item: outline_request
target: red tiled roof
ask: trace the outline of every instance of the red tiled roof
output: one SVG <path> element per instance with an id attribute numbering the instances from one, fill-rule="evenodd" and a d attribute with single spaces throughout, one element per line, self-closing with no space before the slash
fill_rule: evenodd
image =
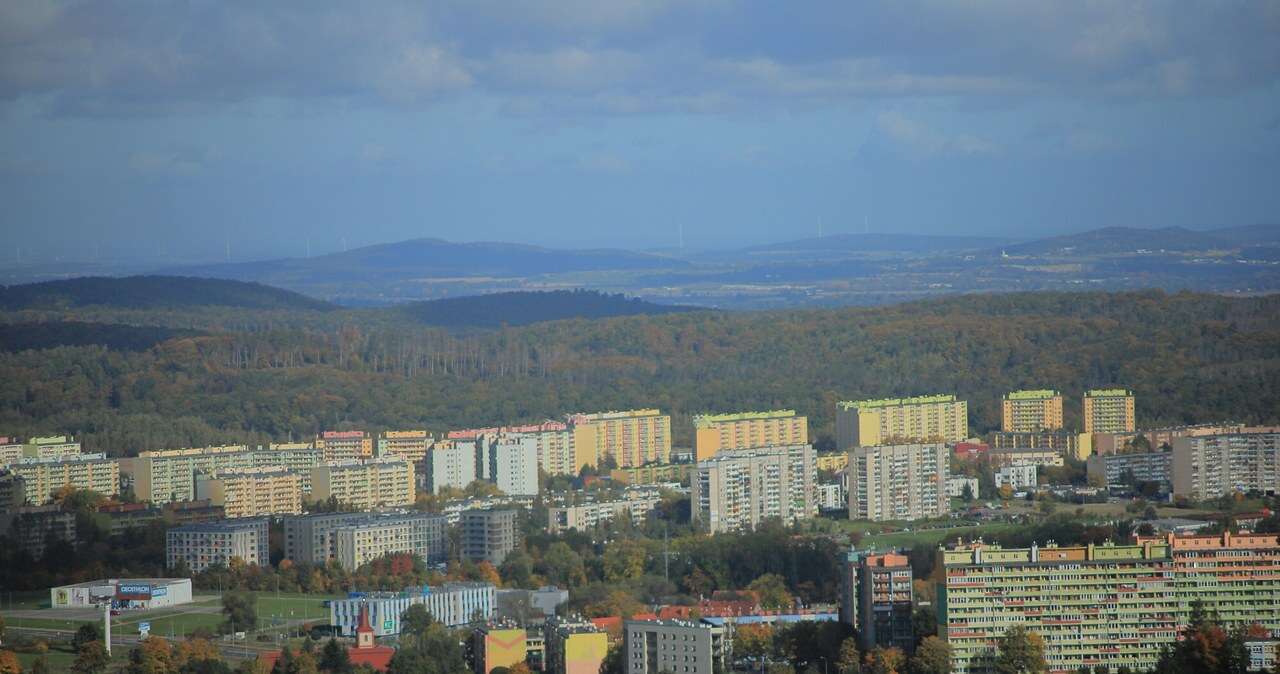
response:
<path id="1" fill-rule="evenodd" d="M 354 665 L 366 664 L 379 671 L 386 671 L 392 658 L 396 652 L 394 648 L 383 646 L 376 646 L 372 648 L 360 649 L 352 647 L 348 648 L 350 662 Z M 280 651 L 262 653 L 259 657 L 270 669 L 282 655 Z"/>

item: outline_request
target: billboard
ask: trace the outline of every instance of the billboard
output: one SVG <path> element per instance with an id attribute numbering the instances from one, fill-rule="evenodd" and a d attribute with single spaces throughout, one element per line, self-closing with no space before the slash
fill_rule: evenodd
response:
<path id="1" fill-rule="evenodd" d="M 115 595 L 117 600 L 149 600 L 152 596 L 152 587 L 148 584 L 121 584 L 117 586 Z"/>

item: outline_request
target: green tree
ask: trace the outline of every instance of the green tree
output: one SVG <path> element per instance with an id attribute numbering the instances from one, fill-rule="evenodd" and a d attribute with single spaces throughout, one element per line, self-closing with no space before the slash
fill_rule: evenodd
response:
<path id="1" fill-rule="evenodd" d="M 928 636 L 921 641 L 909 662 L 908 671 L 912 674 L 950 674 L 950 648 L 947 642 L 936 636 Z"/>
<path id="2" fill-rule="evenodd" d="M 564 542 L 559 541 L 549 546 L 543 555 L 542 562 L 544 574 L 550 582 L 572 589 L 586 583 L 586 577 L 584 563 L 582 557 Z"/>
<path id="3" fill-rule="evenodd" d="M 625 664 L 625 657 L 622 644 L 609 645 L 606 655 L 601 664 L 599 674 L 625 674 L 626 669 Z"/>
<path id="4" fill-rule="evenodd" d="M 47 655 L 43 654 L 33 662 L 30 674 L 48 674 L 50 672 Z"/>
<path id="5" fill-rule="evenodd" d="M 999 642 L 993 669 L 997 674 L 1043 674 L 1048 671 L 1044 657 L 1044 643 L 1041 636 L 1019 625 L 1008 629 Z"/>
<path id="6" fill-rule="evenodd" d="M 860 674 L 862 670 L 862 654 L 858 647 L 855 637 L 850 636 L 844 639 L 840 645 L 836 662 L 836 669 L 839 674 Z"/>
<path id="7" fill-rule="evenodd" d="M 794 600 L 787 588 L 785 580 L 779 574 L 769 573 L 758 577 L 748 585 L 747 589 L 758 594 L 761 607 L 770 610 L 777 610 L 791 608 L 794 604 Z"/>
<path id="8" fill-rule="evenodd" d="M 72 639 L 72 648 L 78 652 L 84 644 L 96 641 L 101 641 L 103 637 L 101 629 L 97 623 L 81 623 Z"/>
<path id="9" fill-rule="evenodd" d="M 168 642 L 158 637 L 149 637 L 140 641 L 129 653 L 129 664 L 126 670 L 129 674 L 166 674 L 175 671 L 172 648 Z"/>
<path id="10" fill-rule="evenodd" d="M 83 674 L 94 674 L 105 671 L 110 661 L 110 657 L 101 641 L 90 641 L 81 645 L 77 651 L 77 656 L 72 665 L 72 671 Z"/>
<path id="11" fill-rule="evenodd" d="M 335 638 L 331 637 L 323 648 L 319 664 L 319 669 L 336 674 L 346 674 L 352 671 L 352 665 L 347 648 L 338 642 Z"/>
<path id="12" fill-rule="evenodd" d="M 631 539 L 614 540 L 606 547 L 602 561 L 605 580 L 609 582 L 620 582 L 639 577 L 644 573 L 646 554 L 645 546 L 641 542 Z"/>
<path id="13" fill-rule="evenodd" d="M 255 629 L 257 621 L 255 598 L 251 593 L 242 591 L 228 591 L 223 593 L 222 600 L 222 612 L 224 619 L 221 630 L 225 633 L 241 631 L 250 631 Z"/>
<path id="14" fill-rule="evenodd" d="M 901 674 L 904 670 L 906 659 L 902 651 L 895 647 L 877 647 L 866 655 L 866 665 L 863 670 L 869 674 Z"/>

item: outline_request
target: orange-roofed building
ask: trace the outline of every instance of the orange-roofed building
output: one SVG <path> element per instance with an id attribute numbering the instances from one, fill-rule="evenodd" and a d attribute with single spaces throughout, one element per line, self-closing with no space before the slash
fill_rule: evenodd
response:
<path id="1" fill-rule="evenodd" d="M 373 629 L 369 621 L 368 609 L 365 607 L 360 610 L 359 623 L 356 629 L 356 646 L 347 648 L 350 661 L 353 666 L 367 665 L 378 671 L 386 671 L 393 656 L 396 652 L 394 648 L 376 645 Z M 283 654 L 278 651 L 269 653 L 263 653 L 260 657 L 268 668 L 273 667 Z"/>
<path id="2" fill-rule="evenodd" d="M 623 633 L 623 618 L 620 616 L 604 616 L 606 617 L 592 618 L 591 622 L 595 627 L 604 631 L 608 634 L 609 641 L 610 645 L 621 640 Z M 641 621 L 651 621 L 659 619 L 657 614 L 653 613 L 637 613 L 627 619 Z"/>

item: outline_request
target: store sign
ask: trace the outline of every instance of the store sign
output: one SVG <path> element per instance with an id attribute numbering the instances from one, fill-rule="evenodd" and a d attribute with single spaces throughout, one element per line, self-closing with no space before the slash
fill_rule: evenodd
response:
<path id="1" fill-rule="evenodd" d="M 152 596 L 152 587 L 148 584 L 122 584 L 117 587 L 116 594 L 116 599 L 121 600 L 149 600 Z"/>

